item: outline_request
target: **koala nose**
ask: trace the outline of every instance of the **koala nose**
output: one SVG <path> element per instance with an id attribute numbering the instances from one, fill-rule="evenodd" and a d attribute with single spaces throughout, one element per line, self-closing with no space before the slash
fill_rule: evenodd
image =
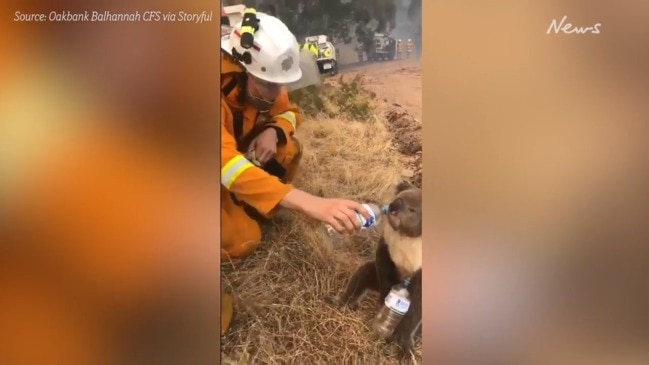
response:
<path id="1" fill-rule="evenodd" d="M 390 214 L 394 214 L 401 210 L 403 203 L 401 199 L 397 199 L 391 203 L 388 210 Z"/>

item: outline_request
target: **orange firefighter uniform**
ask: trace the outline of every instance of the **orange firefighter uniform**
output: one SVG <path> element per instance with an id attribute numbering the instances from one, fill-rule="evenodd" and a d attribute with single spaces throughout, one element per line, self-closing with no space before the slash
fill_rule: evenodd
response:
<path id="1" fill-rule="evenodd" d="M 414 45 L 411 39 L 408 39 L 407 44 L 407 57 L 409 58 L 412 53 L 414 49 Z"/>
<path id="2" fill-rule="evenodd" d="M 270 217 L 284 196 L 293 188 L 290 184 L 295 177 L 301 156 L 301 146 L 294 133 L 301 120 L 299 110 L 289 100 L 287 92 L 283 90 L 268 113 L 262 113 L 244 99 L 245 69 L 238 63 L 222 53 L 221 66 L 221 131 L 222 135 L 221 160 L 221 203 L 222 231 L 221 238 L 222 260 L 245 258 L 260 244 L 261 232 L 258 222 L 250 212 L 250 207 L 265 217 Z M 247 149 L 251 141 L 265 128 L 275 128 L 279 139 L 276 156 L 260 168 L 253 164 L 246 156 Z"/>

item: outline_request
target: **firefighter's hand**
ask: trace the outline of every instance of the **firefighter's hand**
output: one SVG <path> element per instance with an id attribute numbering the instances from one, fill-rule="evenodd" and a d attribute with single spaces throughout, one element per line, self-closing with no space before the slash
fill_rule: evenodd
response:
<path id="1" fill-rule="evenodd" d="M 255 150 L 255 159 L 263 165 L 271 159 L 275 157 L 277 150 L 278 139 L 277 132 L 274 128 L 267 128 L 258 136 L 254 139 L 250 146 L 250 150 Z"/>
<path id="2" fill-rule="evenodd" d="M 370 219 L 370 214 L 357 202 L 344 199 L 330 199 L 318 197 L 307 193 L 297 189 L 294 189 L 286 195 L 281 204 L 287 208 L 298 210 L 311 218 L 318 220 L 329 225 L 340 234 L 352 234 L 360 230 L 361 226 L 358 220 L 356 213 L 363 215 L 366 219 Z"/>
<path id="3" fill-rule="evenodd" d="M 330 225 L 335 230 L 340 234 L 351 234 L 355 233 L 361 229 L 361 224 L 358 219 L 357 213 L 363 215 L 366 220 L 370 218 L 369 214 L 358 202 L 342 199 L 330 199 L 318 198 L 318 201 L 307 207 L 306 214 L 312 217 Z"/>

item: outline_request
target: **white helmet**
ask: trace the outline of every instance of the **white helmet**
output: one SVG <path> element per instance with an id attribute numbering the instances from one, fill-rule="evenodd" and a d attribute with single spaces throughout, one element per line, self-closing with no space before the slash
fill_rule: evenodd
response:
<path id="1" fill-rule="evenodd" d="M 241 22 L 235 25 L 231 33 L 221 38 L 221 48 L 240 62 L 250 74 L 262 80 L 273 83 L 282 84 L 292 83 L 301 79 L 300 59 L 299 46 L 295 37 L 284 23 L 274 16 L 262 13 L 256 13 L 254 9 L 247 9 Z M 243 33 L 252 34 L 254 42 L 250 48 L 242 47 L 242 39 Z M 254 31 L 255 25 L 255 16 L 257 20 L 258 29 Z M 250 25 L 251 18 L 253 23 Z"/>

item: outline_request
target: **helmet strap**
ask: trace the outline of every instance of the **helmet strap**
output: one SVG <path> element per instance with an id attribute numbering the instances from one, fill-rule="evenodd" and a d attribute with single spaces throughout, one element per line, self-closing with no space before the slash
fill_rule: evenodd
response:
<path id="1" fill-rule="evenodd" d="M 242 72 L 236 75 L 238 82 L 239 93 L 238 95 L 239 103 L 244 104 L 247 98 L 246 96 L 247 94 L 247 80 L 248 76 L 246 72 Z"/>

